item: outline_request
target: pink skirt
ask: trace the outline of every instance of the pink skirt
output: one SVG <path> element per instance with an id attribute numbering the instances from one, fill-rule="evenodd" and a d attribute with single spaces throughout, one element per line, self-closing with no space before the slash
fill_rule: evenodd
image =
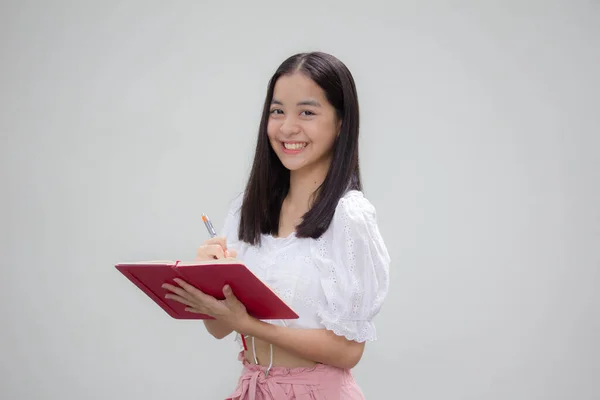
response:
<path id="1" fill-rule="evenodd" d="M 249 363 L 245 358 L 242 350 L 237 357 L 243 363 L 243 369 L 234 392 L 225 400 L 337 400 L 365 400 L 364 395 L 355 381 L 350 370 L 338 368 L 318 363 L 315 367 L 305 368 L 287 368 L 273 366 L 269 371 L 268 376 L 265 377 L 266 367 Z"/>

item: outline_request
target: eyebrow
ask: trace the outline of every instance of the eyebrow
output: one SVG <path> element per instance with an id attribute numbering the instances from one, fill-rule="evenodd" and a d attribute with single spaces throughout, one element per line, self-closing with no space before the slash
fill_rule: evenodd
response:
<path id="1" fill-rule="evenodd" d="M 314 100 L 305 100 L 297 103 L 298 106 L 309 106 L 320 107 L 321 105 L 318 101 Z M 280 101 L 274 98 L 271 103 L 271 104 L 282 105 L 284 104 Z"/>

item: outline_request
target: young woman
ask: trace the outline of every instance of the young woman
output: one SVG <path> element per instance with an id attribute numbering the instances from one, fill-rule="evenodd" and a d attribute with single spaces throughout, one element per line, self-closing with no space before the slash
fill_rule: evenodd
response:
<path id="1" fill-rule="evenodd" d="M 229 287 L 222 289 L 226 300 L 218 300 L 177 279 L 179 286 L 165 285 L 170 292 L 167 296 L 187 305 L 188 311 L 209 314 L 216 320 L 205 320 L 206 329 L 219 340 L 235 331 L 246 339 L 248 350 L 241 350 L 239 356 L 244 370 L 230 399 L 364 399 L 350 371 L 361 359 L 366 341 L 376 340 L 376 331 L 372 320 L 381 308 L 388 292 L 390 258 L 377 226 L 375 209 L 362 193 L 358 159 L 359 125 L 359 107 L 353 77 L 344 64 L 331 55 L 315 52 L 294 55 L 282 63 L 269 83 L 261 121 L 253 166 L 245 191 L 232 202 L 225 223 L 223 236 L 206 241 L 197 251 L 197 259 L 237 257 L 282 297 L 300 316 L 297 320 L 263 321 L 250 317 Z"/>

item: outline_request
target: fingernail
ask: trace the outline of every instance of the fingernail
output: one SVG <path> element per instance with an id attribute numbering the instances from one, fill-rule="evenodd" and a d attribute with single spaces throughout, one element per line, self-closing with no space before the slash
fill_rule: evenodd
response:
<path id="1" fill-rule="evenodd" d="M 225 253 L 224 253 L 226 258 L 230 257 L 229 256 L 229 253 L 226 249 Z"/>

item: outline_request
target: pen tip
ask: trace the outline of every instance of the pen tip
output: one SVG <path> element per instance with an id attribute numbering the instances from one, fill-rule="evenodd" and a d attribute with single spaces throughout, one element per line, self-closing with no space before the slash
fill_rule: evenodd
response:
<path id="1" fill-rule="evenodd" d="M 203 214 L 202 213 L 202 218 L 203 222 L 207 222 L 207 219 L 205 215 Z"/>

